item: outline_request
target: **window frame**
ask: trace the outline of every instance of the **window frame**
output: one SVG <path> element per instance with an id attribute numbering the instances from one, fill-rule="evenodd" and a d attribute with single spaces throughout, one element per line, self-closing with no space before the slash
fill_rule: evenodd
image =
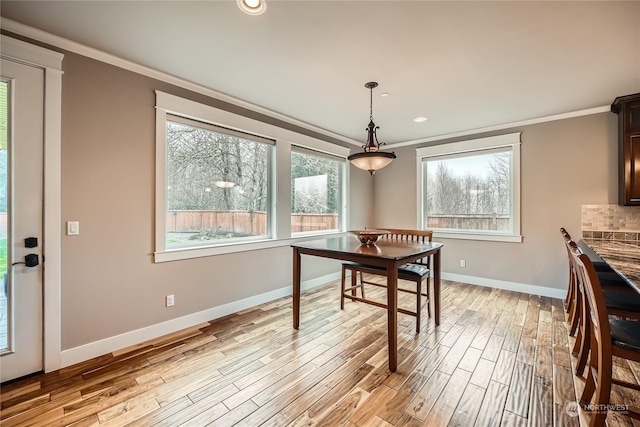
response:
<path id="1" fill-rule="evenodd" d="M 169 122 L 185 126 L 241 138 L 260 144 L 267 146 L 266 171 L 267 176 L 266 201 L 267 208 L 266 213 L 266 234 L 253 236 L 238 237 L 228 240 L 218 240 L 206 241 L 191 245 L 182 245 L 166 248 L 166 229 L 165 232 L 165 249 L 169 250 L 190 249 L 209 246 L 231 245 L 237 243 L 260 241 L 269 240 L 273 233 L 273 222 L 270 216 L 274 213 L 272 207 L 273 192 L 271 184 L 273 180 L 273 168 L 272 164 L 274 160 L 275 140 L 232 129 L 209 123 L 167 113 L 165 117 L 165 131 Z M 167 218 L 166 215 L 169 211 L 166 201 L 166 190 L 165 193 L 165 222 Z M 165 179 L 166 180 L 167 157 L 165 149 Z M 165 180 L 165 186 L 164 188 L 168 189 Z"/>
<path id="2" fill-rule="evenodd" d="M 434 237 L 443 238 L 492 241 L 521 243 L 523 238 L 521 234 L 521 184 L 520 171 L 521 165 L 520 140 L 521 132 L 463 141 L 426 147 L 416 149 L 417 187 L 417 222 L 422 229 L 426 229 L 425 206 L 425 180 L 423 163 L 427 159 L 436 157 L 464 155 L 475 152 L 479 154 L 484 154 L 488 151 L 507 148 L 511 153 L 510 160 L 510 212 L 512 229 L 505 232 L 486 230 L 438 229 L 431 229 L 434 233 Z"/>
<path id="3" fill-rule="evenodd" d="M 341 146 L 239 114 L 156 90 L 155 137 L 156 141 L 155 164 L 155 222 L 154 229 L 155 243 L 153 255 L 156 263 L 287 246 L 296 241 L 312 238 L 319 235 L 327 236 L 343 234 L 348 225 L 348 195 L 349 169 L 345 165 L 342 180 L 342 218 L 340 231 L 327 231 L 291 236 L 291 208 L 290 203 L 291 184 L 291 150 L 293 145 L 345 159 L 345 163 L 351 149 Z M 270 171 L 268 227 L 271 233 L 268 237 L 200 246 L 167 249 L 166 244 L 166 166 L 166 128 L 167 116 L 176 116 L 264 138 L 275 141 L 275 147 L 271 148 Z"/>

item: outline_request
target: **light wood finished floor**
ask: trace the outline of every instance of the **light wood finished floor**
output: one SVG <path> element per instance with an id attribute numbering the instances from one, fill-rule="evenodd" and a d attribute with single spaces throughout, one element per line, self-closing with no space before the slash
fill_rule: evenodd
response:
<path id="1" fill-rule="evenodd" d="M 444 281 L 442 323 L 437 329 L 426 315 L 419 335 L 414 334 L 414 318 L 399 314 L 399 367 L 395 374 L 387 370 L 386 311 L 372 306 L 347 301 L 344 311 L 339 310 L 339 282 L 303 294 L 300 331 L 292 329 L 291 299 L 285 298 L 149 342 L 51 373 L 19 381 L 1 388 L 0 426 L 181 426 L 290 426 L 539 426 L 578 426 L 579 418 L 565 408 L 568 403 L 575 402 L 575 386 L 581 388 L 580 381 L 574 381 L 565 317 L 560 300 Z M 639 379 L 640 366 L 619 364 L 616 369 L 630 379 Z M 610 426 L 633 426 L 627 417 L 611 417 Z M 368 296 L 384 297 L 384 290 L 368 287 Z M 614 399 L 638 397 L 625 395 L 615 388 Z M 413 296 L 401 296 L 401 303 L 410 304 Z"/>

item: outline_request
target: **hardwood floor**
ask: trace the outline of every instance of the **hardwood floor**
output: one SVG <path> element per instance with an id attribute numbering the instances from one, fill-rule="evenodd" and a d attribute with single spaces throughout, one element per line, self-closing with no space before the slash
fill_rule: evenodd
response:
<path id="1" fill-rule="evenodd" d="M 303 294 L 300 331 L 292 329 L 291 298 L 285 298 L 54 372 L 5 385 L 0 389 L 0 426 L 206 426 L 409 426 L 579 426 L 579 419 L 571 409 L 581 382 L 573 374 L 565 317 L 561 300 L 444 281 L 442 297 L 442 324 L 436 329 L 431 318 L 424 317 L 420 334 L 415 335 L 414 317 L 399 315 L 399 368 L 394 374 L 387 370 L 386 311 L 363 303 L 346 302 L 344 311 L 339 310 L 339 281 Z M 626 378 L 637 381 L 640 376 L 640 366 L 619 363 L 615 369 Z M 633 426 L 626 416 L 610 416 L 610 426 Z M 614 398 L 639 401 L 639 397 L 614 389 Z M 369 286 L 367 295 L 384 299 L 384 290 Z M 414 296 L 400 295 L 400 303 L 410 307 Z"/>

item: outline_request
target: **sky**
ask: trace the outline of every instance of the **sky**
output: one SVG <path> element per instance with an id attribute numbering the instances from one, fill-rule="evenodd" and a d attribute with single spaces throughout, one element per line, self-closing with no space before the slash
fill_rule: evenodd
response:
<path id="1" fill-rule="evenodd" d="M 469 174 L 483 178 L 486 178 L 491 170 L 490 165 L 495 153 L 479 155 L 476 153 L 471 154 L 473 155 L 453 158 L 441 157 L 428 161 L 429 166 L 434 165 L 441 161 L 445 161 L 449 171 L 453 172 L 457 175 L 462 177 Z M 429 168 L 429 175 L 435 172 L 435 168 Z"/>

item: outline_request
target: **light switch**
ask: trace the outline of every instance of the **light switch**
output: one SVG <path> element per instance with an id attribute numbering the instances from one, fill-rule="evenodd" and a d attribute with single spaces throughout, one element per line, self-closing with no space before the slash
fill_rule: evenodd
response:
<path id="1" fill-rule="evenodd" d="M 80 234 L 79 229 L 79 221 L 68 221 L 67 224 L 67 235 L 78 235 Z"/>

